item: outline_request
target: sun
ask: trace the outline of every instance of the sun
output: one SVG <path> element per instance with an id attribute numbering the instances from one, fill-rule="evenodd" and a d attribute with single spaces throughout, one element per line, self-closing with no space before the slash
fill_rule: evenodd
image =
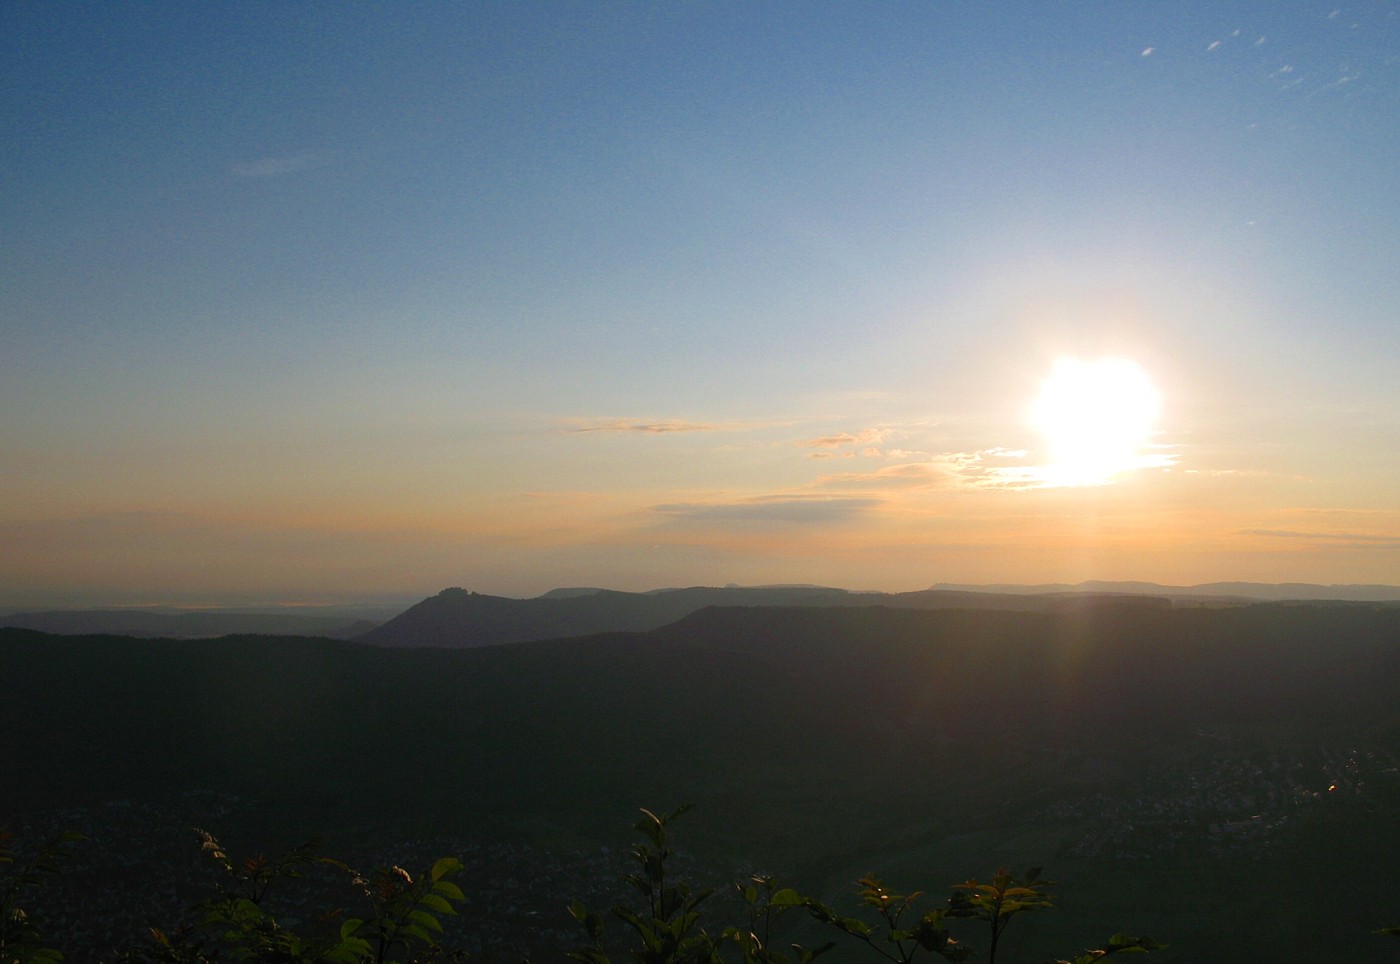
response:
<path id="1" fill-rule="evenodd" d="M 1058 361 L 1033 405 L 1031 420 L 1047 440 L 1052 462 L 1043 469 L 1045 484 L 1055 486 L 1103 485 L 1131 470 L 1165 463 L 1149 451 L 1162 398 L 1142 368 L 1132 361 L 1112 357 L 1090 361 L 1067 358 Z"/>

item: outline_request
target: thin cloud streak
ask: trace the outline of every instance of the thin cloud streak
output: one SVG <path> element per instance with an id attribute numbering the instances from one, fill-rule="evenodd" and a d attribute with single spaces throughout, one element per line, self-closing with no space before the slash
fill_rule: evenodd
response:
<path id="1" fill-rule="evenodd" d="M 654 435 L 682 433 L 746 431 L 761 427 L 753 424 L 735 423 L 717 423 L 695 422 L 676 419 L 647 420 L 639 419 L 608 419 L 610 420 L 584 421 L 571 425 L 567 430 L 572 433 L 612 433 Z"/>
<path id="2" fill-rule="evenodd" d="M 800 440 L 797 444 L 805 447 L 832 448 L 850 445 L 871 445 L 881 443 L 889 433 L 890 430 L 872 427 L 857 433 L 840 433 L 808 439 Z"/>
<path id="3" fill-rule="evenodd" d="M 978 489 L 1027 490 L 1089 484 L 1084 482 L 1066 483 L 1057 478 L 1056 466 L 1016 464 L 1029 455 L 1025 450 L 997 447 L 969 452 L 946 452 L 864 473 L 855 472 L 827 475 L 816 479 L 816 487 L 930 487 Z M 1168 468 L 1176 464 L 1175 454 L 1144 454 L 1096 484 L 1111 485 L 1121 481 L 1118 476 L 1145 469 Z M 884 454 L 889 457 L 923 454 L 893 450 Z M 811 457 L 833 458 L 835 454 L 815 453 Z M 871 456 L 881 454 L 871 449 L 860 454 Z"/>
<path id="4" fill-rule="evenodd" d="M 1025 458 L 1025 451 L 998 448 L 972 452 L 949 452 L 923 458 L 919 461 L 886 466 L 871 472 L 834 474 L 820 477 L 815 484 L 820 487 L 981 488 L 1027 488 L 1042 486 L 1038 468 L 992 464 L 1001 461 Z M 914 453 L 898 452 L 906 456 Z"/>
<path id="5" fill-rule="evenodd" d="M 860 488 L 867 487 L 920 488 L 949 488 L 957 485 L 957 478 L 943 462 L 921 462 L 886 466 L 872 472 L 862 473 L 843 473 L 824 476 L 818 479 L 816 485 L 824 487 Z"/>
<path id="6" fill-rule="evenodd" d="M 655 505 L 653 511 L 680 522 L 708 525 L 733 525 L 770 524 L 807 526 L 837 524 L 847 522 L 883 504 L 883 500 L 870 497 L 769 496 L 726 503 L 680 503 Z"/>
<path id="7" fill-rule="evenodd" d="M 1400 537 L 1391 535 L 1345 532 L 1323 532 L 1260 528 L 1237 530 L 1242 535 L 1265 538 L 1295 539 L 1344 544 L 1349 543 L 1373 546 L 1400 546 Z"/>

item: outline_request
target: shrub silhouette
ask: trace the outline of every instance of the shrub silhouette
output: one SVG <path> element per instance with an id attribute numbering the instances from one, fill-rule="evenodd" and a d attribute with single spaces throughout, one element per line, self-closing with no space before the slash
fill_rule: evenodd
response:
<path id="1" fill-rule="evenodd" d="M 1046 882 L 1035 869 L 1019 879 L 1000 869 L 986 883 L 973 880 L 954 885 L 944 905 L 929 907 L 922 893 L 897 894 L 872 875 L 858 881 L 861 916 L 849 916 L 760 874 L 735 884 L 743 919 L 707 929 L 701 908 L 716 891 L 697 888 L 673 875 L 670 825 L 688 806 L 663 817 L 646 810 L 634 826 L 642 838 L 630 853 L 636 868 L 624 878 L 639 900 L 611 908 L 611 916 L 625 925 L 626 957 L 641 964 L 807 964 L 844 942 L 898 964 L 933 956 L 955 962 L 968 960 L 976 951 L 952 933 L 963 921 L 979 925 L 988 938 L 987 962 L 995 964 L 1007 926 L 1016 916 L 1053 906 Z M 318 855 L 316 843 L 305 844 L 280 857 L 232 858 L 213 835 L 199 830 L 202 850 L 222 872 L 214 893 L 197 904 L 195 922 L 176 929 L 149 928 L 149 940 L 125 950 L 119 961 L 206 964 L 216 961 L 319 962 L 326 964 L 379 964 L 462 960 L 467 954 L 441 944 L 442 916 L 455 914 L 465 897 L 452 878 L 464 869 L 457 858 L 443 856 L 417 876 L 396 865 L 361 874 L 339 861 Z M 32 860 L 17 866 L 8 834 L 0 837 L 0 964 L 54 964 L 64 956 L 44 940 L 41 920 L 26 910 L 83 837 L 69 833 L 48 842 Z M 279 919 L 267 906 L 269 892 L 294 884 L 313 864 L 345 876 L 360 895 L 360 917 L 335 907 L 319 915 L 309 931 L 299 922 Z M 602 916 L 575 902 L 568 910 L 582 926 L 588 942 L 568 955 L 581 964 L 613 964 Z M 832 936 L 816 947 L 774 943 L 774 923 L 794 911 L 820 923 Z M 1110 955 L 1160 949 L 1153 939 L 1119 935 L 1063 964 L 1090 964 Z"/>
<path id="2" fill-rule="evenodd" d="M 700 907 L 714 890 L 697 890 L 670 877 L 667 864 L 673 853 L 669 840 L 669 824 L 688 810 L 688 805 L 663 818 L 645 809 L 634 827 L 644 838 L 631 852 L 638 869 L 625 878 L 645 900 L 640 910 L 619 905 L 611 913 L 627 925 L 637 943 L 627 953 L 641 964 L 723 964 L 726 950 L 736 946 L 743 964 L 806 964 L 838 945 L 830 940 L 817 947 L 775 947 L 770 940 L 774 919 L 796 910 L 804 910 L 821 923 L 895 964 L 910 964 L 924 952 L 954 962 L 965 961 L 975 953 L 974 947 L 956 940 L 947 924 L 957 919 L 985 923 L 989 936 L 987 962 L 995 964 L 1001 938 L 1011 920 L 1022 913 L 1053 906 L 1037 868 L 1019 880 L 1001 869 L 986 883 L 970 880 L 954 886 L 946 907 L 919 910 L 922 893 L 899 894 L 888 889 L 880 879 L 870 875 L 857 882 L 866 917 L 844 916 L 818 900 L 778 886 L 771 878 L 758 877 L 736 885 L 749 911 L 746 924 L 725 926 L 715 936 L 701 925 Z M 569 911 L 582 925 L 590 943 L 569 956 L 582 964 L 614 964 L 604 944 L 604 919 L 576 902 Z M 1101 946 L 1060 964 L 1087 964 L 1117 953 L 1142 953 L 1164 947 L 1151 938 L 1117 934 Z"/>
<path id="3" fill-rule="evenodd" d="M 59 873 L 62 862 L 71 856 L 73 846 L 84 838 L 80 833 L 66 832 L 45 843 L 36 856 L 24 864 L 16 865 L 12 837 L 8 832 L 0 831 L 0 866 L 5 872 L 0 878 L 0 959 L 2 963 L 43 964 L 60 960 L 64 957 L 59 951 L 48 946 L 42 935 L 42 922 L 30 908 L 33 900 L 43 889 L 47 879 Z"/>

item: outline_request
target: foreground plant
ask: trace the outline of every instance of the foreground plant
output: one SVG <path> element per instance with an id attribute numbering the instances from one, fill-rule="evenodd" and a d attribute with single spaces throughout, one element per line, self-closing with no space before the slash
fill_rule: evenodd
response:
<path id="1" fill-rule="evenodd" d="M 719 959 L 716 943 L 699 924 L 699 906 L 714 893 L 710 890 L 695 892 L 688 884 L 668 879 L 668 862 L 673 855 L 669 842 L 667 825 L 690 808 L 684 805 L 669 816 L 659 817 L 646 809 L 634 828 L 645 837 L 631 852 L 639 869 L 624 878 L 644 898 L 645 908 L 639 912 L 622 905 L 615 906 L 612 912 L 633 931 L 641 946 L 631 952 L 633 957 L 644 964 L 708 964 Z M 569 906 L 569 912 L 584 928 L 591 942 L 590 946 L 571 952 L 570 957 L 585 964 L 611 964 L 603 944 L 604 925 L 602 917 L 576 902 Z"/>
<path id="2" fill-rule="evenodd" d="M 62 833 L 48 841 L 31 861 L 17 865 L 12 836 L 8 832 L 0 831 L 0 963 L 5 964 L 43 964 L 62 960 L 62 953 L 48 945 L 42 934 L 41 922 L 32 911 L 32 903 L 50 879 L 61 872 L 62 863 L 71 857 L 74 845 L 86 839 L 82 834 L 70 831 Z"/>
<path id="3" fill-rule="evenodd" d="M 735 885 L 742 904 L 741 920 L 712 930 L 705 926 L 701 910 L 715 891 L 694 888 L 673 873 L 669 826 L 688 806 L 662 817 L 645 810 L 634 827 L 643 838 L 630 852 L 636 868 L 624 878 L 640 898 L 639 906 L 616 905 L 610 914 L 625 925 L 626 955 L 640 964 L 808 964 L 838 945 L 831 939 L 816 947 L 778 943 L 781 918 L 797 910 L 877 957 L 900 964 L 932 956 L 955 962 L 970 960 L 976 951 L 953 934 L 953 927 L 978 926 L 988 934 L 987 962 L 995 964 L 1009 923 L 1024 913 L 1054 906 L 1037 868 L 1019 879 L 1000 869 L 986 883 L 973 880 L 954 885 L 945 906 L 928 906 L 921 892 L 897 893 L 873 875 L 860 880 L 858 916 L 847 916 L 764 875 L 754 875 Z M 125 952 L 120 961 L 171 964 L 210 964 L 215 961 L 310 962 L 329 964 L 413 964 L 466 957 L 441 945 L 442 916 L 455 914 L 465 895 L 450 878 L 464 870 L 456 858 L 441 858 L 417 877 L 394 865 L 363 875 L 339 861 L 316 855 L 316 844 L 305 844 L 274 860 L 261 855 L 235 861 L 212 835 L 200 831 L 203 850 L 222 872 L 214 894 L 196 905 L 196 921 L 175 930 L 149 929 L 150 941 Z M 82 836 L 69 833 L 52 840 L 32 861 L 17 867 L 8 835 L 0 836 L 0 964 L 56 964 L 63 956 L 44 942 L 39 921 L 27 911 Z M 268 905 L 268 894 L 298 880 L 311 867 L 330 868 L 354 885 L 365 909 L 360 917 L 335 907 L 320 915 L 306 931 L 300 922 L 279 918 Z M 590 944 L 568 955 L 582 964 L 613 964 L 604 940 L 604 918 L 577 903 L 568 908 L 587 933 Z M 1091 964 L 1113 954 L 1151 951 L 1162 947 L 1151 939 L 1119 934 L 1101 946 L 1055 964 Z"/>
<path id="4" fill-rule="evenodd" d="M 791 888 L 780 888 L 770 875 L 754 875 L 747 881 L 734 884 L 746 906 L 747 916 L 746 926 L 729 926 L 722 931 L 722 940 L 740 947 L 744 964 L 808 964 L 818 956 L 834 948 L 836 942 L 829 941 L 816 948 L 806 948 L 793 943 L 782 949 L 772 945 L 772 932 L 774 924 L 779 917 L 794 909 L 807 906 L 807 900 Z"/>
<path id="5" fill-rule="evenodd" d="M 626 924 L 639 943 L 627 949 L 630 958 L 643 964 L 721 964 L 736 949 L 743 964 L 807 964 L 837 945 L 832 940 L 812 949 L 794 943 L 781 948 L 772 943 L 775 921 L 798 907 L 824 925 L 894 964 L 910 964 L 926 954 L 954 962 L 967 961 L 977 953 L 974 947 L 955 938 L 950 925 L 963 921 L 981 922 L 988 932 L 987 964 L 995 964 L 1004 932 L 1012 919 L 1027 912 L 1054 906 L 1046 888 L 1050 885 L 1035 868 L 1019 879 L 1000 869 L 985 884 L 973 879 L 954 886 L 945 906 L 925 907 L 922 892 L 898 893 L 872 875 L 858 881 L 860 905 L 865 916 L 848 916 L 815 899 L 778 885 L 771 877 L 758 875 L 736 885 L 747 910 L 746 922 L 724 927 L 716 937 L 702 926 L 700 908 L 714 891 L 697 891 L 670 876 L 667 861 L 673 856 L 668 833 L 669 824 L 690 808 L 684 807 L 663 818 L 645 810 L 635 827 L 645 838 L 631 853 L 640 870 L 624 878 L 646 899 L 642 911 L 618 904 L 611 914 Z M 604 918 L 576 902 L 568 908 L 589 936 L 590 944 L 568 955 L 583 964 L 613 964 L 604 942 Z M 1152 939 L 1119 935 L 1075 958 L 1055 964 L 1090 964 L 1115 953 L 1156 951 L 1162 946 Z"/>
<path id="6" fill-rule="evenodd" d="M 276 860 L 260 855 L 235 862 L 213 836 L 200 830 L 203 851 L 225 872 L 217 893 L 199 904 L 197 924 L 170 933 L 151 928 L 152 945 L 128 952 L 127 961 L 143 960 L 200 964 L 218 959 L 282 962 L 324 962 L 328 964 L 386 964 L 391 961 L 415 962 L 462 957 L 437 943 L 443 928 L 438 915 L 452 915 L 465 895 L 449 878 L 463 868 L 456 858 L 441 858 L 416 878 L 401 867 L 380 868 L 368 875 L 359 874 L 340 861 L 315 855 L 316 843 L 304 844 Z M 368 912 L 362 917 L 346 917 L 341 909 L 333 909 L 320 917 L 322 934 L 305 935 L 284 924 L 266 907 L 266 898 L 273 885 L 303 877 L 302 869 L 312 864 L 328 866 L 348 875 L 363 897 Z"/>
<path id="7" fill-rule="evenodd" d="M 942 909 L 917 910 L 916 906 L 922 896 L 920 892 L 902 894 L 889 890 L 879 878 L 868 876 L 858 881 L 861 906 L 872 909 L 877 920 L 873 925 L 862 918 L 843 916 L 819 901 L 807 899 L 804 904 L 816 919 L 861 942 L 878 955 L 897 964 L 909 964 L 922 951 L 933 953 L 950 961 L 964 961 L 974 953 L 973 949 L 958 942 L 943 924 L 948 912 Z"/>

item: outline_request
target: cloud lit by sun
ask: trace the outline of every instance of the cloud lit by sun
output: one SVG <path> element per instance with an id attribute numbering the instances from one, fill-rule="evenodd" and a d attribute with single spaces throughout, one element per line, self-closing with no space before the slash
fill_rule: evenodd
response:
<path id="1" fill-rule="evenodd" d="M 1161 408 L 1161 395 L 1140 366 L 1126 359 L 1106 358 L 1090 361 L 1060 358 L 1031 407 L 1031 422 L 1045 439 L 1051 461 L 1035 471 L 1040 483 L 1047 486 L 1087 486 L 1108 484 L 1129 471 L 1173 464 L 1174 459 L 1153 447 L 1157 421 Z"/>

